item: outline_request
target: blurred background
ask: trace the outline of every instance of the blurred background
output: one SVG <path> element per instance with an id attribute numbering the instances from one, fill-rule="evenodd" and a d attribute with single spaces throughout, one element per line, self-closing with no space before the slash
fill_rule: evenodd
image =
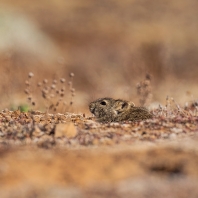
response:
<path id="1" fill-rule="evenodd" d="M 73 84 L 77 94 L 74 99 L 74 107 L 76 112 L 88 112 L 87 103 L 99 97 L 110 97 L 128 99 L 138 105 L 138 100 L 136 86 L 138 82 L 142 81 L 148 73 L 152 76 L 152 102 L 165 103 L 167 95 L 174 98 L 177 103 L 181 104 L 198 99 L 197 85 L 198 63 L 198 16 L 197 12 L 198 1 L 194 0 L 151 0 L 130 0 L 122 1 L 116 0 L 112 1 L 68 0 L 53 0 L 49 1 L 41 0 L 32 2 L 21 0 L 0 0 L 0 94 L 0 108 L 13 108 L 28 102 L 24 92 L 26 80 L 29 72 L 34 72 L 34 93 L 39 105 L 42 109 L 42 99 L 36 86 L 37 82 L 47 79 L 51 81 L 55 79 L 64 78 L 69 81 L 69 72 L 75 73 Z"/>

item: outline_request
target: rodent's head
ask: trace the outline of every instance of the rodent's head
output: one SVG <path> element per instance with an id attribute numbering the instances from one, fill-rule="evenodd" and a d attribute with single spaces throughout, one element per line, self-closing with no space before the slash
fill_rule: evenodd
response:
<path id="1" fill-rule="evenodd" d="M 130 108 L 135 106 L 132 102 L 124 101 L 126 100 L 117 99 L 117 100 L 110 98 L 101 98 L 97 100 L 90 103 L 89 106 L 90 111 L 95 115 L 98 120 L 105 121 L 112 121 L 117 120 L 117 117 L 119 117 L 126 113 Z"/>
<path id="2" fill-rule="evenodd" d="M 108 114 L 110 114 L 111 108 L 113 104 L 115 101 L 114 99 L 110 98 L 99 98 L 101 99 L 97 99 L 97 100 L 90 103 L 89 106 L 90 112 L 94 114 L 97 118 L 100 118 L 107 115 Z"/>

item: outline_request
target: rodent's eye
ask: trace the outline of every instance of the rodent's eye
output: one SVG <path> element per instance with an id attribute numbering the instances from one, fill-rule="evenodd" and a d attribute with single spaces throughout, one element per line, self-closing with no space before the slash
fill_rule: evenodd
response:
<path id="1" fill-rule="evenodd" d="M 99 104 L 104 105 L 106 105 L 106 103 L 107 102 L 103 101 Z"/>

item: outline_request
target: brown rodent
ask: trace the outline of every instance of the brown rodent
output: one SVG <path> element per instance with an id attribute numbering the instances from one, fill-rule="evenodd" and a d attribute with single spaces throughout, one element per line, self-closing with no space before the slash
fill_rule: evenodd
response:
<path id="1" fill-rule="evenodd" d="M 99 122 L 113 122 L 132 121 L 138 121 L 147 119 L 152 118 L 152 115 L 146 108 L 142 107 L 135 107 L 135 105 L 131 102 L 125 100 L 109 98 L 100 98 L 90 103 L 89 106 L 90 111 L 94 114 Z"/>

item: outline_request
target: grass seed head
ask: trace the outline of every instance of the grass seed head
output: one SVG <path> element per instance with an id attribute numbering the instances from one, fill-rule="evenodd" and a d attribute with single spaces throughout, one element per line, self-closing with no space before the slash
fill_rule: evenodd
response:
<path id="1" fill-rule="evenodd" d="M 25 94 L 29 94 L 31 92 L 27 89 L 24 90 Z"/>
<path id="2" fill-rule="evenodd" d="M 56 87 L 55 83 L 54 85 L 53 83 L 51 86 L 51 89 L 55 89 Z"/>
<path id="3" fill-rule="evenodd" d="M 25 83 L 26 86 L 29 86 L 30 84 L 28 80 L 26 80 Z"/>
<path id="4" fill-rule="evenodd" d="M 41 87 L 42 85 L 42 83 L 40 82 L 36 84 L 38 85 L 36 86 Z"/>
<path id="5" fill-rule="evenodd" d="M 57 79 L 53 80 L 53 84 L 57 84 L 57 80 L 55 80 Z"/>
<path id="6" fill-rule="evenodd" d="M 63 93 L 65 91 L 65 87 L 62 87 L 61 90 Z"/>
<path id="7" fill-rule="evenodd" d="M 74 77 L 74 73 L 71 72 L 70 75 L 70 77 Z"/>
<path id="8" fill-rule="evenodd" d="M 65 81 L 64 77 L 63 79 L 62 77 L 60 80 L 61 83 L 64 83 Z"/>
<path id="9" fill-rule="evenodd" d="M 30 102 L 32 99 L 32 97 L 30 96 L 27 98 Z"/>
<path id="10" fill-rule="evenodd" d="M 35 75 L 31 72 L 29 72 L 28 77 L 31 78 Z"/>
<path id="11" fill-rule="evenodd" d="M 70 81 L 69 80 L 68 85 L 71 86 L 72 82 Z"/>
<path id="12" fill-rule="evenodd" d="M 46 80 L 45 78 L 43 81 L 44 84 L 47 84 L 48 82 L 47 78 Z"/>

